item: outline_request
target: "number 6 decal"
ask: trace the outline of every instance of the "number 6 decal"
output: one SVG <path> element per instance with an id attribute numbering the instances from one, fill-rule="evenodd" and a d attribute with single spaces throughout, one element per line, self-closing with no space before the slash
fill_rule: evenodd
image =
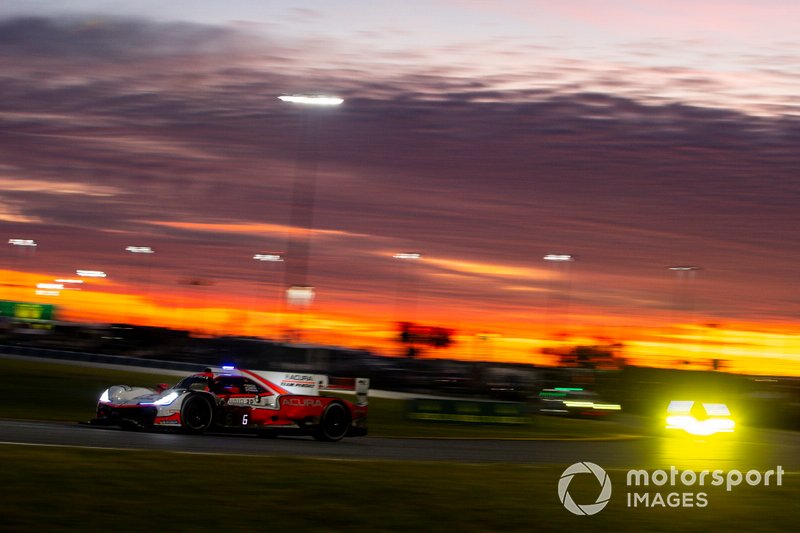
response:
<path id="1" fill-rule="evenodd" d="M 248 414 L 244 414 L 242 418 L 242 425 L 245 426 L 248 424 Z"/>

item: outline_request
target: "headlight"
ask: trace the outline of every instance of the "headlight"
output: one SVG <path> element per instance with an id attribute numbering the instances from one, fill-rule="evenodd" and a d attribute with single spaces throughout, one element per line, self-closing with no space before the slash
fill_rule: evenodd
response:
<path id="1" fill-rule="evenodd" d="M 109 393 L 109 389 L 106 389 L 102 394 L 99 400 L 99 402 L 104 403 L 108 403 L 110 402 Z"/>
<path id="2" fill-rule="evenodd" d="M 179 392 L 171 392 L 165 396 L 155 401 L 154 401 L 152 405 L 161 406 L 165 406 L 170 404 L 176 400 L 179 396 Z"/>
<path id="3" fill-rule="evenodd" d="M 734 432 L 736 425 L 727 406 L 722 403 L 712 403 L 698 402 L 702 409 L 693 401 L 671 401 L 667 410 L 666 429 L 679 429 L 696 436 L 707 436 L 717 433 L 730 433 Z M 702 415 L 698 420 L 693 413 L 696 409 Z"/>

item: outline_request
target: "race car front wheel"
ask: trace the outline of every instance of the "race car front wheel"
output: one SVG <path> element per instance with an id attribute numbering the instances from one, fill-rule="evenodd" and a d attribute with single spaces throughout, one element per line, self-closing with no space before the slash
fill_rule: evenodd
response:
<path id="1" fill-rule="evenodd" d="M 184 432 L 194 434 L 199 434 L 204 432 L 210 428 L 213 417 L 213 409 L 210 401 L 200 394 L 195 394 L 188 397 L 183 403 L 181 410 L 181 414 L 182 428 Z"/>
<path id="2" fill-rule="evenodd" d="M 341 440 L 347 434 L 351 421 L 350 415 L 344 404 L 337 402 L 333 402 L 327 406 L 322 415 L 313 435 L 316 440 L 333 442 Z"/>

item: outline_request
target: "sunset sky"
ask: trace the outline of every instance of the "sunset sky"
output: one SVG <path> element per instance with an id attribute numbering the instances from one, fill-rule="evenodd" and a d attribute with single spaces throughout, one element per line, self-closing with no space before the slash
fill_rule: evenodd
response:
<path id="1" fill-rule="evenodd" d="M 397 353 L 392 326 L 398 319 L 455 328 L 457 344 L 437 356 L 552 363 L 542 348 L 575 344 L 622 342 L 625 356 L 637 363 L 702 368 L 713 358 L 725 359 L 731 371 L 800 374 L 800 4 L 794 0 L 562 0 L 436 0 L 395 2 L 317 1 L 4 1 L 0 8 L 0 214 L 3 242 L 0 299 L 55 303 L 69 320 L 149 323 L 209 332 L 275 337 L 278 327 L 300 327 L 306 340 Z M 317 298 L 302 314 L 281 304 L 286 264 L 254 262 L 254 253 L 287 252 L 293 221 L 313 222 L 307 280 Z M 109 276 L 55 296 L 34 295 L 35 284 L 75 276 L 76 269 L 104 270 Z M 332 93 L 346 100 L 340 107 L 310 109 L 277 100 L 279 94 Z M 542 260 L 547 253 L 572 254 L 577 260 L 563 265 Z M 313 204 L 308 193 L 293 197 L 293 186 L 316 182 Z M 35 239 L 35 251 L 4 244 L 10 238 Z M 130 245 L 153 247 L 155 255 L 136 255 L 124 251 Z M 397 252 L 421 252 L 420 261 L 393 259 Z M 689 273 L 667 270 L 677 264 L 701 267 Z"/>

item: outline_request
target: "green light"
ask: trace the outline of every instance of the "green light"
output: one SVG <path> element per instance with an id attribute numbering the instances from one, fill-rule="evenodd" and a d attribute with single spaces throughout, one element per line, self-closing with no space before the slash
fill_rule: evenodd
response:
<path id="1" fill-rule="evenodd" d="M 558 387 L 554 388 L 555 391 L 574 392 L 582 391 L 585 389 L 581 388 L 563 387 Z"/>

